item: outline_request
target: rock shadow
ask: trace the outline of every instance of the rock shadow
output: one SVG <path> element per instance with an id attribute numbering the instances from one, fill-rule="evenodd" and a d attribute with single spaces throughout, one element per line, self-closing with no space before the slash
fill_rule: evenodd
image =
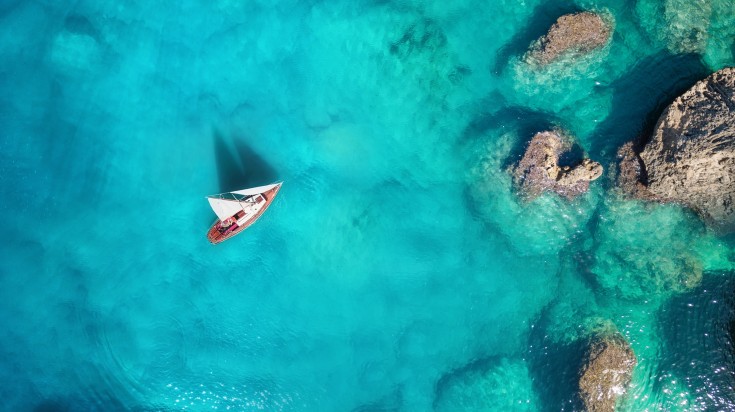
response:
<path id="1" fill-rule="evenodd" d="M 528 356 L 530 373 L 533 377 L 533 386 L 540 403 L 540 410 L 547 411 L 584 410 L 584 406 L 579 395 L 579 372 L 583 364 L 588 342 L 581 338 L 571 343 L 559 343 L 551 341 L 548 337 L 546 331 L 549 321 L 547 317 L 548 310 L 543 311 L 539 320 L 535 322 L 534 327 L 529 337 L 529 345 Z M 554 303 L 552 302 L 547 308 L 551 307 Z"/>
<path id="2" fill-rule="evenodd" d="M 434 385 L 434 396 L 432 409 L 437 410 L 447 392 L 457 381 L 461 382 L 469 377 L 475 376 L 480 377 L 501 363 L 503 358 L 499 356 L 491 356 L 474 360 L 467 364 L 444 373 Z"/>
<path id="3" fill-rule="evenodd" d="M 576 140 L 574 140 L 571 145 L 570 150 L 562 153 L 559 157 L 558 165 L 562 167 L 567 166 L 572 167 L 578 165 L 584 158 L 584 149 L 580 146 Z"/>
<path id="4" fill-rule="evenodd" d="M 663 51 L 654 55 L 644 58 L 629 71 L 610 85 L 613 90 L 612 107 L 608 116 L 592 133 L 590 156 L 599 161 L 612 161 L 621 145 L 632 140 L 639 140 L 643 144 L 652 132 L 659 117 L 667 105 L 698 81 L 706 77 L 709 73 L 698 54 L 673 54 Z"/>
<path id="5" fill-rule="evenodd" d="M 494 73 L 499 74 L 511 59 L 515 56 L 521 56 L 526 52 L 533 41 L 546 34 L 550 28 L 561 15 L 583 11 L 583 9 L 578 5 L 572 1 L 566 0 L 557 1 L 547 2 L 538 6 L 534 9 L 530 18 L 526 20 L 526 25 L 521 29 L 503 46 L 496 52 L 496 62 L 493 68 Z"/>
<path id="6" fill-rule="evenodd" d="M 675 379 L 687 382 L 689 393 L 706 394 L 706 396 L 698 396 L 698 405 L 706 410 L 735 410 L 735 392 L 731 389 L 735 383 L 735 272 L 723 273 L 705 273 L 701 284 L 690 292 L 676 296 L 660 309 L 658 319 L 662 332 L 664 349 L 659 352 L 663 355 L 659 362 L 661 370 L 657 374 L 673 373 Z M 668 380 L 655 380 L 654 387 L 658 392 L 665 391 L 663 385 Z"/>
<path id="7" fill-rule="evenodd" d="M 467 126 L 462 134 L 461 141 L 467 142 L 473 140 L 491 130 L 502 128 L 509 130 L 515 130 L 520 138 L 515 141 L 509 157 L 503 164 L 504 169 L 516 164 L 523 155 L 530 140 L 536 133 L 560 127 L 561 121 L 552 114 L 545 112 L 537 111 L 521 106 L 510 106 L 493 113 L 480 115 Z"/>
<path id="8" fill-rule="evenodd" d="M 215 132 L 213 140 L 218 174 L 220 192 L 225 192 L 272 183 L 277 179 L 277 172 L 263 157 L 250 147 L 245 138 L 232 136 L 228 140 L 220 132 Z"/>

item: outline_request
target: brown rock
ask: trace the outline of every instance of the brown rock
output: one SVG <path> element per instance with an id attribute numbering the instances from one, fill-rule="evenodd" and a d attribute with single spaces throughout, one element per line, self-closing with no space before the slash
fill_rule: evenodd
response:
<path id="1" fill-rule="evenodd" d="M 603 173 L 603 168 L 599 163 L 586 159 L 573 167 L 558 165 L 559 159 L 561 155 L 571 149 L 571 144 L 568 139 L 553 131 L 539 132 L 532 138 L 522 159 L 513 171 L 514 182 L 523 195 L 531 199 L 549 191 L 554 192 L 566 198 L 571 199 L 586 192 L 589 187 L 589 182 L 598 178 Z"/>
<path id="2" fill-rule="evenodd" d="M 644 172 L 644 166 L 636 150 L 633 142 L 628 142 L 621 147 L 618 151 L 617 156 L 619 160 L 618 167 L 617 184 L 624 194 L 637 199 L 654 201 L 658 200 L 646 187 L 641 181 L 645 181 Z"/>
<path id="3" fill-rule="evenodd" d="M 631 145 L 622 147 L 619 181 L 625 192 L 641 199 L 681 203 L 696 211 L 705 221 L 725 234 L 735 230 L 735 68 L 728 68 L 715 73 L 694 86 L 668 106 L 659 119 L 651 139 L 637 155 Z"/>
<path id="4" fill-rule="evenodd" d="M 549 64 L 565 54 L 583 54 L 604 46 L 608 41 L 612 32 L 611 26 L 600 16 L 591 12 L 581 12 L 562 16 L 553 24 L 548 33 L 533 43 L 526 56 L 526 61 L 543 65 Z"/>
<path id="5" fill-rule="evenodd" d="M 633 369 L 637 363 L 635 355 L 627 342 L 620 334 L 616 333 L 595 338 L 590 345 L 580 374 L 579 385 L 579 394 L 588 412 L 613 412 L 618 398 L 626 392 L 631 379 Z"/>

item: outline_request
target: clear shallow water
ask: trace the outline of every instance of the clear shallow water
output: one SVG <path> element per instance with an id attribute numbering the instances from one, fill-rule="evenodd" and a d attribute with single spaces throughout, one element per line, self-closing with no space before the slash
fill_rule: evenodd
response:
<path id="1" fill-rule="evenodd" d="M 513 195 L 507 170 L 533 133 L 555 124 L 572 132 L 589 156 L 609 166 L 619 144 L 647 132 L 665 104 L 708 73 L 734 63 L 735 12 L 729 2 L 629 1 L 563 3 L 465 2 L 302 2 L 294 1 L 130 3 L 75 2 L 72 7 L 46 2 L 0 2 L 0 122 L 0 189 L 3 244 L 0 269 L 0 396 L 6 410 L 375 410 L 575 410 L 575 370 L 584 340 L 594 330 L 614 325 L 627 336 L 639 359 L 629 396 L 619 405 L 622 410 L 704 410 L 733 407 L 730 321 L 732 315 L 733 238 L 717 238 L 689 213 L 673 206 L 646 205 L 617 199 L 606 178 L 595 183 L 589 195 L 569 204 L 548 196 L 525 206 Z M 615 18 L 616 32 L 610 47 L 573 62 L 534 73 L 518 57 L 561 14 L 582 8 L 600 10 Z M 274 205 L 257 225 L 222 246 L 211 247 L 203 236 L 214 217 L 202 196 L 279 179 L 287 182 Z"/>

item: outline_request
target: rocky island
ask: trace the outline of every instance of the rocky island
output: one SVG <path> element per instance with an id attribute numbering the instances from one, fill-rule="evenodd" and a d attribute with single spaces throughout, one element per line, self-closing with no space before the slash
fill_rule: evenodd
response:
<path id="1" fill-rule="evenodd" d="M 666 108 L 656 124 L 653 134 L 645 145 L 638 149 L 631 143 L 624 145 L 619 152 L 620 161 L 618 182 L 625 193 L 639 199 L 681 203 L 698 213 L 702 219 L 720 232 L 727 233 L 735 231 L 735 131 L 735 68 L 728 68 L 719 71 L 696 84 Z"/>
<path id="2" fill-rule="evenodd" d="M 591 12 L 586 11 L 577 13 L 563 15 L 552 25 L 547 34 L 543 36 L 534 42 L 525 56 L 526 61 L 533 64 L 546 65 L 555 61 L 565 55 L 574 55 L 583 54 L 606 45 L 612 33 L 612 26 L 599 15 Z"/>
<path id="3" fill-rule="evenodd" d="M 580 372 L 579 387 L 579 394 L 588 412 L 613 412 L 618 398 L 626 392 L 631 379 L 633 369 L 638 362 L 628 342 L 618 333 L 594 337 L 585 356 L 585 361 Z"/>
<path id="4" fill-rule="evenodd" d="M 572 199 L 588 190 L 590 182 L 601 176 L 603 168 L 600 164 L 589 159 L 585 159 L 573 166 L 560 166 L 559 161 L 560 157 L 571 149 L 571 140 L 557 131 L 544 131 L 536 134 L 530 142 L 522 159 L 512 171 L 514 183 L 521 193 L 530 200 L 546 192 L 554 192 L 568 199 Z"/>

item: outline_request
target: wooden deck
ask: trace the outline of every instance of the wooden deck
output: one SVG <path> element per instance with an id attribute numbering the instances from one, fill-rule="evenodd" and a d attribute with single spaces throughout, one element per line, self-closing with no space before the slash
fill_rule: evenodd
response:
<path id="1" fill-rule="evenodd" d="M 266 211 L 276 196 L 281 186 L 281 184 L 261 194 L 266 200 L 265 205 L 260 210 L 241 226 L 238 226 L 235 222 L 230 225 L 223 225 L 221 220 L 216 220 L 208 231 L 207 236 L 208 240 L 213 244 L 218 244 L 238 234 L 256 222 L 259 217 Z M 244 215 L 242 211 L 234 216 L 235 220 Z"/>

